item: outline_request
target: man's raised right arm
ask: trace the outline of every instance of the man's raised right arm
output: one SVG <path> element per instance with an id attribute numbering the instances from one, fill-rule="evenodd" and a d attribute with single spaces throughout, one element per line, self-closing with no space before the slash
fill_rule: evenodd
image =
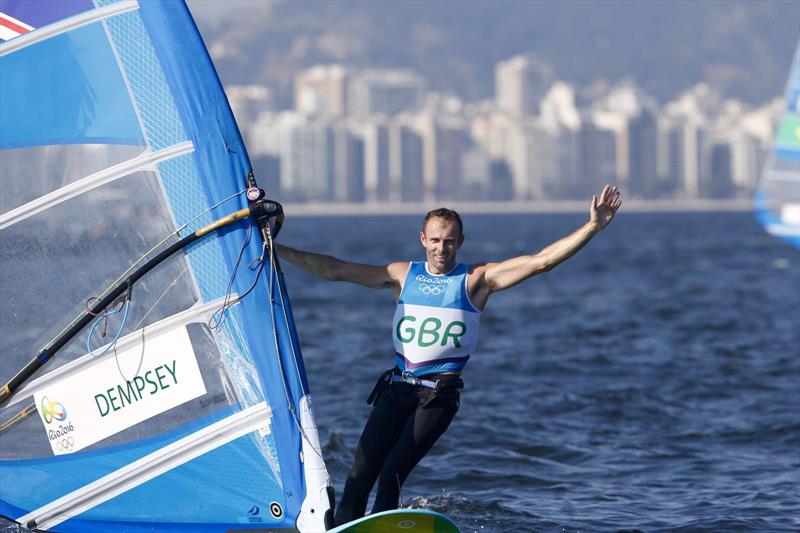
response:
<path id="1" fill-rule="evenodd" d="M 380 266 L 355 263 L 344 261 L 332 256 L 297 250 L 281 244 L 275 244 L 279 256 L 294 264 L 303 270 L 319 277 L 333 281 L 346 281 L 372 288 L 399 288 L 407 269 L 408 263 L 394 263 Z"/>

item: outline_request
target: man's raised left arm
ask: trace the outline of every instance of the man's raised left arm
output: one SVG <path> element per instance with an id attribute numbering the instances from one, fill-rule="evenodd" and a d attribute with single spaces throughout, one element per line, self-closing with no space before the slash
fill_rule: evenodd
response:
<path id="1" fill-rule="evenodd" d="M 608 225 L 621 205 L 620 193 L 617 188 L 606 185 L 598 198 L 593 195 L 590 210 L 590 218 L 588 222 L 569 235 L 549 245 L 537 253 L 513 258 L 497 263 L 488 263 L 480 267 L 479 278 L 476 288 L 479 293 L 478 300 L 484 302 L 490 293 L 509 288 L 537 274 L 548 271 L 577 253 L 596 234 Z"/>

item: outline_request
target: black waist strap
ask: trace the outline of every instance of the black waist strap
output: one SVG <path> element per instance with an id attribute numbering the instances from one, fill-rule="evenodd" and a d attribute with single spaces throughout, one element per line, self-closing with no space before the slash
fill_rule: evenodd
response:
<path id="1" fill-rule="evenodd" d="M 442 375 L 432 374 L 420 377 L 413 376 L 410 371 L 402 372 L 397 368 L 394 368 L 383 373 L 377 381 L 367 400 L 367 404 L 375 404 L 383 386 L 394 383 L 402 382 L 431 389 L 437 392 L 449 388 L 462 389 L 464 386 L 463 380 L 459 377 L 454 375 Z"/>
<path id="2" fill-rule="evenodd" d="M 398 368 L 394 368 L 390 378 L 392 382 L 404 382 L 413 385 L 427 388 L 438 391 L 446 388 L 453 387 L 459 389 L 464 387 L 463 381 L 460 377 L 453 375 L 442 375 L 432 374 L 420 377 L 416 377 L 409 371 L 401 372 Z"/>

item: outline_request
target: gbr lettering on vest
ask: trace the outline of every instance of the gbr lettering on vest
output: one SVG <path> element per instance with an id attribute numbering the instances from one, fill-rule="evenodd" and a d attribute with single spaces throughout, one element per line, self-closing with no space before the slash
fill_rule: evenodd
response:
<path id="1" fill-rule="evenodd" d="M 429 273 L 426 262 L 412 262 L 406 275 L 397 305 L 393 322 L 393 337 L 396 353 L 396 365 L 402 371 L 410 371 L 416 376 L 442 372 L 460 372 L 473 351 L 477 342 L 480 317 L 480 311 L 469 300 L 467 282 L 469 266 L 458 263 L 448 274 L 436 275 Z"/>

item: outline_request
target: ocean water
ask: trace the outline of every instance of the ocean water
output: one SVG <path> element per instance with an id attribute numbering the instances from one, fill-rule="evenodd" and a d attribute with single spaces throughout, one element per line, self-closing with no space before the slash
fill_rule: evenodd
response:
<path id="1" fill-rule="evenodd" d="M 483 315 L 478 348 L 465 369 L 461 408 L 450 428 L 412 474 L 403 489 L 403 504 L 444 512 L 466 532 L 576 532 L 613 531 L 677 532 L 800 531 L 800 253 L 764 233 L 749 213 L 627 214 L 623 208 L 611 225 L 576 256 L 552 271 L 492 297 Z M 394 308 L 390 292 L 316 279 L 289 265 L 284 265 L 300 336 L 326 459 L 338 495 L 351 462 L 353 450 L 370 409 L 364 402 L 379 373 L 392 365 L 391 320 Z M 425 257 L 417 238 L 421 217 L 290 218 L 279 239 L 286 244 L 369 264 Z M 461 261 L 497 260 L 536 251 L 582 224 L 586 215 L 465 216 L 466 241 L 458 256 Z"/>

